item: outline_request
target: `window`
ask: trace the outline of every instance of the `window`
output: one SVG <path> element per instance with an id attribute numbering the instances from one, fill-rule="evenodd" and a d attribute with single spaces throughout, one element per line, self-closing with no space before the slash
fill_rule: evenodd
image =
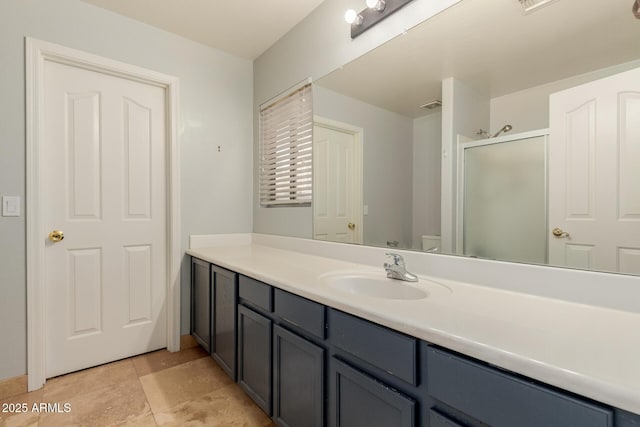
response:
<path id="1" fill-rule="evenodd" d="M 312 199 L 312 149 L 313 139 L 312 135 L 313 125 L 312 89 L 310 80 L 306 80 L 281 95 L 263 104 L 260 109 L 260 154 L 259 187 L 261 206 L 310 206 Z"/>

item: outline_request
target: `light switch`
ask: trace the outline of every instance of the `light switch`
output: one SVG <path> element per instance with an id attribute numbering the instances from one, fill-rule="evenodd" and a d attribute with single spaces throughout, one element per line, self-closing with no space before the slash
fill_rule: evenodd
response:
<path id="1" fill-rule="evenodd" d="M 363 215 L 367 216 L 369 212 L 368 205 L 363 205 Z"/>
<path id="2" fill-rule="evenodd" d="M 2 215 L 6 217 L 15 217 L 20 216 L 20 196 L 2 196 Z"/>

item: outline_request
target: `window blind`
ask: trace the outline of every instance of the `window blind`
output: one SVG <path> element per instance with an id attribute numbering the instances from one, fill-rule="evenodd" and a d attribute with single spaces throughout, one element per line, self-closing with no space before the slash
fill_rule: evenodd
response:
<path id="1" fill-rule="evenodd" d="M 274 101 L 262 105 L 260 111 L 260 169 L 259 174 L 260 202 L 261 206 L 310 205 L 312 198 L 312 138 L 313 125 L 312 88 L 309 80 L 305 82 Z"/>

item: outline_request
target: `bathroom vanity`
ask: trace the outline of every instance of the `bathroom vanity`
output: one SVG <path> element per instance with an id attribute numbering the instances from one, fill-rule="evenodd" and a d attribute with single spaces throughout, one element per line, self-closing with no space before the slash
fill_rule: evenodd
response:
<path id="1" fill-rule="evenodd" d="M 417 284 L 386 280 L 384 268 L 371 265 L 307 253 L 290 246 L 296 239 L 287 239 L 289 246 L 275 247 L 244 240 L 214 241 L 217 246 L 191 248 L 192 288 L 191 333 L 243 390 L 279 425 L 286 426 L 540 426 L 623 427 L 640 426 L 639 314 L 480 286 L 422 274 Z M 346 285 L 359 280 L 373 285 L 374 291 Z M 399 294 L 385 293 L 385 286 L 398 286 Z M 341 244 L 329 248 L 340 253 Z"/>

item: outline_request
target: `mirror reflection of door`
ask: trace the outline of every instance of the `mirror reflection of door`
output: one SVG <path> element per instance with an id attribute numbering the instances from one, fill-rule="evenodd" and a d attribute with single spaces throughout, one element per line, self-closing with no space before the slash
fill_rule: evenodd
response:
<path id="1" fill-rule="evenodd" d="M 550 126 L 551 134 L 549 179 L 553 184 L 549 190 L 549 262 L 555 265 L 640 274 L 640 152 L 640 68 L 639 68 L 553 94 L 550 99 Z"/>
<path id="2" fill-rule="evenodd" d="M 322 118 L 316 116 L 314 120 L 313 171 L 314 171 L 313 230 L 314 239 L 347 243 L 362 243 L 363 230 L 362 195 L 362 129 L 346 124 Z"/>

